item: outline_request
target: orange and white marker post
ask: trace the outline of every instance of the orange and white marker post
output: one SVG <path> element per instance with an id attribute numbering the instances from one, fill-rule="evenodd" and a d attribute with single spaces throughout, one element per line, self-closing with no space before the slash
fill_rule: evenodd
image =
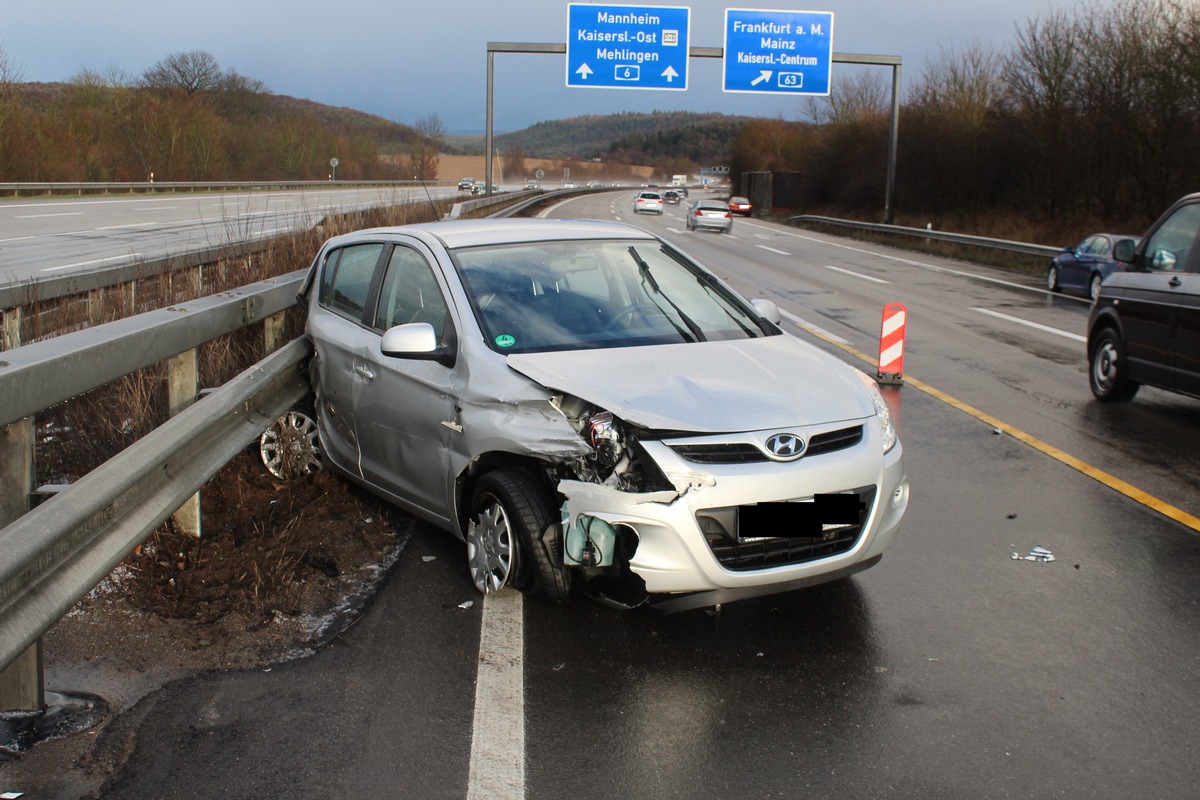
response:
<path id="1" fill-rule="evenodd" d="M 883 310 L 877 380 L 883 384 L 903 384 L 903 375 L 904 344 L 907 316 L 907 311 L 904 305 L 896 303 L 886 304 Z"/>

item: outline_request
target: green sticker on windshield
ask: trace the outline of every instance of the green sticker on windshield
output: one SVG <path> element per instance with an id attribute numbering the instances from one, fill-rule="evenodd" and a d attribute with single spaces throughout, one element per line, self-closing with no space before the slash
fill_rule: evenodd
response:
<path id="1" fill-rule="evenodd" d="M 504 348 L 512 347 L 515 343 L 515 339 L 512 335 L 503 334 L 496 336 L 495 341 L 496 346 Z"/>

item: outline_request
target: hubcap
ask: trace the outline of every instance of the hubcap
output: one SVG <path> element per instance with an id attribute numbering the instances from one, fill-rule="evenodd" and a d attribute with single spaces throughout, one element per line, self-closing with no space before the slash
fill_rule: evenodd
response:
<path id="1" fill-rule="evenodd" d="M 467 532 L 468 558 L 473 581 L 481 593 L 490 594 L 497 592 L 507 583 L 512 571 L 514 554 L 512 533 L 502 506 L 496 499 L 491 499 L 479 512 L 477 518 L 470 521 Z"/>
<path id="2" fill-rule="evenodd" d="M 1103 390 L 1109 390 L 1117 378 L 1117 352 L 1115 346 L 1110 342 L 1104 342 L 1097 351 L 1093 365 L 1093 375 L 1096 385 Z"/>
<path id="3" fill-rule="evenodd" d="M 271 474 L 280 479 L 295 478 L 322 468 L 316 438 L 317 430 L 315 422 L 305 414 L 295 411 L 289 411 L 260 436 L 260 456 L 265 466 Z"/>

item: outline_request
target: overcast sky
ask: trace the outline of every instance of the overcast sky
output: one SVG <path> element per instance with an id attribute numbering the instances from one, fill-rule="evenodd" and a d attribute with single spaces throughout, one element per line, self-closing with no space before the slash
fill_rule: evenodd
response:
<path id="1" fill-rule="evenodd" d="M 264 82 L 270 91 L 337 106 L 346 106 L 408 124 L 437 113 L 448 133 L 485 129 L 487 42 L 565 43 L 567 22 L 567 0 L 145 0 L 0 0 L 0 41 L 12 66 L 25 81 L 67 81 L 84 69 L 103 72 L 115 67 L 134 78 L 169 54 L 199 49 L 211 53 L 223 67 Z M 721 48 L 726 7 L 834 12 L 834 52 L 902 56 L 904 84 L 912 82 L 942 49 L 962 49 L 977 42 L 1006 49 L 1016 40 L 1016 28 L 1044 12 L 1048 0 L 825 0 L 813 3 L 693 1 L 689 3 L 642 3 L 638 6 L 678 5 L 691 7 L 691 46 Z M 691 59 L 687 92 L 567 88 L 563 54 L 497 54 L 495 58 L 495 132 L 518 129 L 543 120 L 627 111 L 684 110 L 800 119 L 800 98 L 723 93 L 720 59 Z M 1048 1 L 1071 10 L 1076 2 Z M 833 92 L 837 90 L 839 67 L 834 67 Z"/>

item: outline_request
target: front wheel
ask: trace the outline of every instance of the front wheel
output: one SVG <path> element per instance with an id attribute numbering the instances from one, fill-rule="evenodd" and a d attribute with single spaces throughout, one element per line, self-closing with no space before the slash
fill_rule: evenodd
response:
<path id="1" fill-rule="evenodd" d="M 1059 279 L 1058 271 L 1056 266 L 1051 264 L 1047 273 L 1047 287 L 1049 291 L 1056 293 L 1061 292 L 1062 288 Z"/>
<path id="2" fill-rule="evenodd" d="M 1127 402 L 1136 395 L 1140 385 L 1130 379 L 1126 368 L 1124 347 L 1117 333 L 1110 327 L 1097 334 L 1090 356 L 1089 383 L 1093 395 L 1102 402 Z"/>
<path id="3" fill-rule="evenodd" d="M 1091 300 L 1095 302 L 1098 300 L 1101 288 L 1103 277 L 1098 273 L 1092 275 L 1089 285 L 1089 292 Z"/>
<path id="4" fill-rule="evenodd" d="M 561 550 L 561 528 L 555 494 L 549 486 L 527 470 L 516 468 L 495 470 L 483 476 L 476 485 L 466 535 L 469 565 L 473 581 L 482 594 L 493 594 L 508 585 L 551 602 L 562 602 L 568 598 L 570 587 L 569 574 L 563 565 Z"/>

